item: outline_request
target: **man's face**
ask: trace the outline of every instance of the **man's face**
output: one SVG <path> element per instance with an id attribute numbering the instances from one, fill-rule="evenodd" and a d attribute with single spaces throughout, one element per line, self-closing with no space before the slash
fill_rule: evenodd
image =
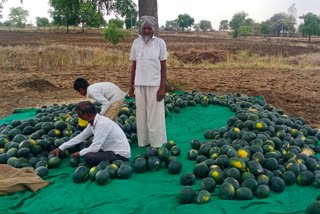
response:
<path id="1" fill-rule="evenodd" d="M 145 23 L 142 29 L 142 36 L 147 36 L 151 38 L 153 34 L 152 28 L 150 24 L 149 23 Z"/>
<path id="2" fill-rule="evenodd" d="M 82 119 L 82 120 L 89 121 L 90 118 L 89 118 L 88 114 L 84 114 L 80 111 L 77 111 L 78 117 Z"/>
<path id="3" fill-rule="evenodd" d="M 81 88 L 78 90 L 76 91 L 83 96 L 87 95 L 86 94 L 86 90 L 82 88 Z"/>

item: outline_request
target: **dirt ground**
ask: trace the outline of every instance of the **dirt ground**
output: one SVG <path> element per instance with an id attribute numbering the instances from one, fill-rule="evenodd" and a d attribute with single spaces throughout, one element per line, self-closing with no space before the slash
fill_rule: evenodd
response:
<path id="1" fill-rule="evenodd" d="M 320 70 L 307 71 L 274 69 L 270 70 L 236 69 L 231 70 L 223 69 L 205 68 L 197 66 L 191 67 L 168 67 L 168 80 L 178 85 L 183 85 L 186 90 L 191 90 L 195 88 L 202 92 L 225 93 L 239 92 L 251 96 L 261 96 L 268 102 L 279 108 L 284 109 L 287 114 L 296 117 L 303 117 L 310 126 L 320 128 Z M 129 84 L 130 66 L 126 65 L 116 67 L 83 66 L 49 69 L 41 67 L 18 67 L 9 71 L 4 71 L 4 67 L 0 67 L 0 81 L 1 99 L 0 119 L 12 113 L 15 109 L 37 107 L 44 105 L 79 102 L 85 98 L 73 91 L 72 85 L 75 78 L 80 77 L 88 78 L 89 82 L 111 81 L 118 85 L 124 90 L 128 90 Z M 320 45 L 318 41 L 310 45 L 304 40 L 269 38 L 256 38 L 232 40 L 224 34 L 186 33 L 164 33 L 160 36 L 165 40 L 169 52 L 188 50 L 192 48 L 203 50 L 210 48 L 224 50 L 230 53 L 235 53 L 240 50 L 245 50 L 262 55 L 289 56 L 320 52 Z M 61 32 L 16 32 L 0 31 L 0 47 L 25 45 L 30 46 L 38 46 L 52 44 L 65 44 L 82 47 L 86 46 L 111 48 L 110 44 L 102 40 L 102 33 L 93 32 L 81 33 L 73 32 L 69 34 Z M 118 45 L 123 51 L 129 51 L 134 36 Z"/>

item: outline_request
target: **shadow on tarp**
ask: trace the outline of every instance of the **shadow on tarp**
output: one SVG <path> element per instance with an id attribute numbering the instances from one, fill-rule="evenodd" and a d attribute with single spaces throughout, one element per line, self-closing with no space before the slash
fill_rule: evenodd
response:
<path id="1" fill-rule="evenodd" d="M 63 159 L 59 169 L 49 169 L 49 176 L 45 177 L 46 180 L 53 180 L 52 184 L 36 193 L 28 191 L 0 197 L 0 213 L 54 213 L 58 214 L 73 213 L 95 213 L 99 214 L 104 213 L 134 213 L 157 214 L 170 213 L 185 214 L 204 213 L 227 214 L 262 214 L 305 213 L 306 207 L 315 200 L 320 191 L 314 187 L 287 186 L 284 192 L 280 194 L 273 191 L 267 199 L 254 199 L 249 201 L 227 200 L 222 200 L 217 196 L 219 189 L 219 185 L 215 190 L 210 202 L 204 205 L 190 204 L 183 205 L 178 203 L 177 197 L 180 190 L 183 186 L 180 183 L 180 176 L 186 173 L 192 172 L 196 162 L 187 160 L 187 152 L 191 149 L 190 144 L 192 139 L 205 140 L 203 134 L 205 130 L 212 129 L 218 129 L 227 125 L 227 119 L 235 115 L 226 107 L 209 105 L 208 107 L 203 107 L 197 104 L 197 107 L 187 107 L 182 109 L 178 114 L 170 113 L 166 120 L 166 124 L 168 140 L 173 140 L 181 149 L 181 154 L 178 158 L 183 164 L 183 168 L 180 174 L 176 175 L 170 175 L 164 165 L 157 171 L 141 173 L 134 173 L 129 180 L 113 179 L 105 186 L 100 186 L 90 180 L 80 184 L 72 182 L 72 176 L 75 169 L 69 166 L 69 159 Z M 133 148 L 131 160 L 138 154 L 145 152 L 145 148 Z M 201 180 L 198 178 L 192 188 L 199 189 Z"/>

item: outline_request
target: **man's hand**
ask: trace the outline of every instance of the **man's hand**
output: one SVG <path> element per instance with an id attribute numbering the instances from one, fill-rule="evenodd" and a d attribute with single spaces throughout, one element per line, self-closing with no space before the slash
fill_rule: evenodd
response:
<path id="1" fill-rule="evenodd" d="M 135 89 L 134 86 L 131 86 L 129 90 L 129 94 L 131 98 L 134 98 L 135 97 L 134 93 Z"/>
<path id="2" fill-rule="evenodd" d="M 159 88 L 158 92 L 157 93 L 157 101 L 160 102 L 165 96 L 165 89 Z"/>
<path id="3" fill-rule="evenodd" d="M 79 157 L 80 156 L 80 152 L 77 152 L 75 153 L 70 157 Z"/>
<path id="4" fill-rule="evenodd" d="M 56 154 L 56 157 L 59 157 L 59 153 L 61 152 L 61 149 L 58 148 L 53 150 L 48 154 L 48 156 L 52 154 Z"/>

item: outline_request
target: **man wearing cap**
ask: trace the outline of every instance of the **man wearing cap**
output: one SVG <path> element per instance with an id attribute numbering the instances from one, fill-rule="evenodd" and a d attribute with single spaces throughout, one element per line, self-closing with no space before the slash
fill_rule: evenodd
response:
<path id="1" fill-rule="evenodd" d="M 165 118 L 164 102 L 166 78 L 166 66 L 167 54 L 166 45 L 163 39 L 154 36 L 156 21 L 154 17 L 150 16 L 142 16 L 140 20 L 142 35 L 133 42 L 131 50 L 130 59 L 132 63 L 130 85 L 129 93 L 131 97 L 136 97 L 136 116 L 138 141 L 139 147 L 151 146 L 157 148 L 161 147 L 163 143 L 166 143 L 167 139 L 166 135 Z"/>

